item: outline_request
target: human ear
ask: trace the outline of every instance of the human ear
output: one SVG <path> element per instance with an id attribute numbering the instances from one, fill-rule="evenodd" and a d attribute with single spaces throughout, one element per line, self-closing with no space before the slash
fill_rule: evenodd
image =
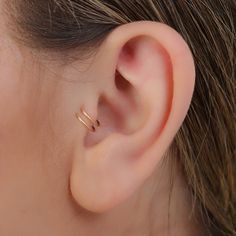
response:
<path id="1" fill-rule="evenodd" d="M 82 146 L 82 154 L 74 155 L 70 180 L 71 191 L 74 198 L 79 205 L 92 212 L 104 212 L 118 205 L 130 197 L 153 172 L 157 164 L 161 162 L 163 156 L 167 150 L 181 125 L 188 111 L 193 93 L 195 78 L 195 70 L 193 58 L 190 50 L 183 38 L 174 30 L 168 26 L 161 23 L 146 21 L 139 21 L 120 26 L 111 32 L 104 41 L 94 59 L 91 76 L 96 77 L 97 91 L 93 94 L 88 95 L 90 111 L 95 119 L 100 120 L 101 126 L 93 133 L 85 130 L 83 144 L 77 144 Z"/>

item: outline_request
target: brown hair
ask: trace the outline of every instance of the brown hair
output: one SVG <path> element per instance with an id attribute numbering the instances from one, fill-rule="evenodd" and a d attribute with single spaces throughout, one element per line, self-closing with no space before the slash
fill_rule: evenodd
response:
<path id="1" fill-rule="evenodd" d="M 236 153 L 235 149 L 236 135 L 235 67 L 236 43 L 236 0 L 175 0 L 89 0 L 46 0 L 42 1 L 34 0 L 16 0 L 14 4 L 14 12 L 18 12 L 17 17 L 14 18 L 23 37 L 23 42 L 32 47 L 60 53 L 69 51 L 75 48 L 85 54 L 96 49 L 110 31 L 120 25 L 135 21 L 146 20 L 162 22 L 172 27 L 180 33 L 187 42 L 192 51 L 196 66 L 196 86 L 190 110 L 169 151 L 181 164 L 189 189 L 197 202 L 210 235 L 236 235 L 235 225 L 236 209 Z"/>

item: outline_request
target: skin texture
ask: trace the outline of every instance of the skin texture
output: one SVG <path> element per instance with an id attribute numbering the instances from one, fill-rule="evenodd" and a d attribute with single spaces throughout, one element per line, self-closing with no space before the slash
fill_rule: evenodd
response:
<path id="1" fill-rule="evenodd" d="M 68 64 L 61 59 L 53 60 L 41 53 L 29 49 L 17 43 L 9 36 L 3 15 L 1 13 L 0 34 L 0 106 L 1 110 L 0 125 L 0 235 L 20 235 L 97 235 L 101 236 L 112 235 L 181 235 L 203 235 L 201 227 L 197 222 L 191 207 L 192 203 L 184 181 L 178 168 L 175 173 L 171 204 L 169 206 L 170 178 L 170 164 L 161 165 L 164 155 L 187 113 L 194 88 L 195 72 L 192 56 L 184 40 L 172 29 L 160 23 L 138 22 L 122 26 L 111 33 L 94 56 L 82 62 L 78 61 Z M 91 116 L 100 120 L 102 125 L 95 134 L 89 132 L 74 116 L 83 104 Z M 129 81 L 129 86 L 118 88 L 122 80 Z M 116 71 L 121 75 L 118 79 Z"/>

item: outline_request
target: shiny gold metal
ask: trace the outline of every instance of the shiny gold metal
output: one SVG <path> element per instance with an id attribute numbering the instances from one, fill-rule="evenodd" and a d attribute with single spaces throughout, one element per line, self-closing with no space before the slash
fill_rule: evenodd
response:
<path id="1" fill-rule="evenodd" d="M 99 127 L 101 126 L 99 125 L 101 125 L 99 120 L 96 120 L 92 119 L 92 118 L 82 107 L 80 110 L 82 114 L 86 117 L 88 122 L 87 122 L 83 119 L 82 118 L 79 114 L 80 113 L 76 113 L 76 117 L 88 130 L 92 132 L 96 132 L 96 128 Z"/>

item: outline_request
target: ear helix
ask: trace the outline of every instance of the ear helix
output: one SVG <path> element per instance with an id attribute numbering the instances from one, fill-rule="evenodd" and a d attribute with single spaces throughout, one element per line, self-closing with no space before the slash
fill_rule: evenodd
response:
<path id="1" fill-rule="evenodd" d="M 101 126 L 101 124 L 99 120 L 95 120 L 85 111 L 83 107 L 80 108 L 80 113 L 77 113 L 75 114 L 77 119 L 91 132 L 96 132 L 97 128 Z M 83 116 L 83 117 L 81 116 L 82 114 Z M 84 117 L 85 119 L 82 118 Z"/>

